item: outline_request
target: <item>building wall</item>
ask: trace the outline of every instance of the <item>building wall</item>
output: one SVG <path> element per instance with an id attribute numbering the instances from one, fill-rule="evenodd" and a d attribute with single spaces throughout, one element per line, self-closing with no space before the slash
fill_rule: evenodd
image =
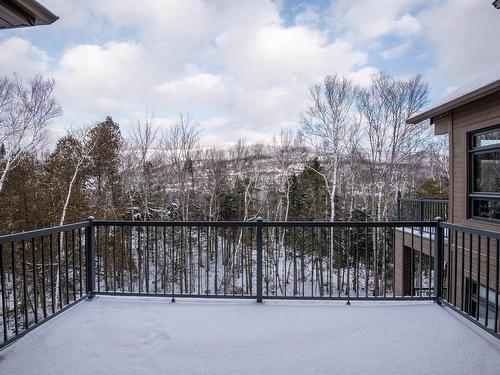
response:
<path id="1" fill-rule="evenodd" d="M 495 125 L 500 124 L 500 92 L 488 96 L 455 109 L 448 115 L 436 120 L 436 128 L 444 125 L 448 126 L 450 163 L 449 168 L 450 177 L 449 198 L 449 221 L 453 223 L 486 229 L 496 231 L 500 231 L 500 224 L 494 224 L 480 220 L 467 218 L 468 170 L 468 145 L 467 143 L 468 133 Z"/>
<path id="2" fill-rule="evenodd" d="M 468 134 L 481 129 L 500 124 L 500 91 L 455 109 L 446 115 L 434 119 L 436 134 L 448 133 L 449 139 L 449 170 L 450 176 L 449 199 L 449 222 L 465 226 L 500 232 L 500 224 L 468 218 Z M 471 244 L 471 237 L 467 234 L 451 232 L 445 242 L 444 251 L 444 274 L 443 278 L 444 298 L 459 308 L 466 310 L 469 299 L 466 298 L 467 280 L 477 281 L 493 290 L 497 289 L 497 271 L 498 267 L 497 252 L 497 240 L 489 240 L 489 257 L 487 253 L 488 242 L 486 238 L 473 235 Z M 411 235 L 398 229 L 395 239 L 395 286 L 397 295 L 403 295 L 408 292 L 405 285 L 412 276 L 407 274 L 409 254 L 412 247 L 415 252 L 421 252 L 434 256 L 436 247 L 435 241 L 424 239 L 421 246 L 419 234 L 415 237 L 413 247 L 411 243 Z"/>

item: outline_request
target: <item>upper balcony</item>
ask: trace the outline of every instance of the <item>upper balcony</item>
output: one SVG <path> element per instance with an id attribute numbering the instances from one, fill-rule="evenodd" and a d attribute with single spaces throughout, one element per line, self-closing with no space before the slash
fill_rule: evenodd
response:
<path id="1" fill-rule="evenodd" d="M 397 221 L 430 221 L 435 220 L 436 217 L 441 217 L 444 221 L 448 221 L 448 200 L 440 198 L 406 198 L 398 197 L 397 204 Z"/>

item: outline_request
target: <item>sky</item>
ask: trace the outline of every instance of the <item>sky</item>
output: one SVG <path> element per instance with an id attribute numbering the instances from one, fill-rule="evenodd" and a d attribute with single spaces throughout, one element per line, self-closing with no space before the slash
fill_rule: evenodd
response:
<path id="1" fill-rule="evenodd" d="M 16 72 L 25 77 L 40 73 L 56 79 L 56 98 L 63 108 L 63 115 L 55 120 L 52 129 L 53 140 L 64 134 L 67 129 L 94 123 L 110 115 L 119 123 L 125 135 L 148 113 L 153 113 L 158 127 L 169 126 L 181 113 L 190 113 L 200 125 L 203 144 L 227 144 L 243 138 L 250 142 L 268 140 L 281 129 L 296 129 L 300 127 L 300 114 L 307 106 L 310 85 L 321 82 L 325 76 L 338 73 L 350 77 L 361 86 L 368 85 L 373 74 L 382 71 L 404 78 L 421 73 L 429 84 L 431 103 L 487 71 L 496 73 L 500 57 L 500 12 L 491 5 L 492 0 L 318 0 L 301 1 L 293 0 L 133 0 L 41 0 L 42 4 L 61 18 L 52 25 L 0 31 L 0 75 Z"/>

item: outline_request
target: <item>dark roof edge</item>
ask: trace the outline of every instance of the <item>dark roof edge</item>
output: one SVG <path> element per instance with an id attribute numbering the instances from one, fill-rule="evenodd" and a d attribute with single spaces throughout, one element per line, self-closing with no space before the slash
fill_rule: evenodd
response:
<path id="1" fill-rule="evenodd" d="M 6 17 L 7 15 L 6 26 L 1 28 L 0 29 L 7 28 L 14 28 L 30 26 L 45 25 L 51 24 L 60 18 L 54 14 L 36 0 L 7 0 L 0 5 L 0 14 L 3 12 Z"/>
<path id="2" fill-rule="evenodd" d="M 60 18 L 57 16 L 37 1 L 33 0 L 19 0 L 15 2 L 25 7 L 30 11 L 37 15 L 42 20 L 44 24 L 50 24 L 54 22 Z"/>
<path id="3" fill-rule="evenodd" d="M 443 114 L 453 109 L 483 97 L 500 90 L 500 79 L 497 80 L 473 90 L 426 110 L 411 117 L 405 121 L 409 124 L 416 124 L 428 119 L 431 119 L 431 123 L 433 123 L 433 118 Z"/>

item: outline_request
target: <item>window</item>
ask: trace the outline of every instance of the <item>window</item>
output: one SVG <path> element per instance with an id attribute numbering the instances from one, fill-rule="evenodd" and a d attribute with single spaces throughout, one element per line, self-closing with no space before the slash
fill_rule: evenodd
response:
<path id="1" fill-rule="evenodd" d="M 479 297 L 478 294 L 477 281 L 471 281 L 468 277 L 466 280 L 466 296 L 465 311 L 470 315 L 474 317 L 478 317 L 480 322 L 481 322 L 489 327 L 495 327 L 495 315 L 496 309 L 495 290 L 489 288 L 488 293 L 488 299 L 487 296 L 487 290 L 486 285 L 480 284 L 479 291 Z M 488 311 L 488 318 L 486 321 L 486 311 Z"/>
<path id="2" fill-rule="evenodd" d="M 480 218 L 500 222 L 500 125 L 496 127 L 470 134 L 469 139 L 469 211 L 469 217 Z"/>

